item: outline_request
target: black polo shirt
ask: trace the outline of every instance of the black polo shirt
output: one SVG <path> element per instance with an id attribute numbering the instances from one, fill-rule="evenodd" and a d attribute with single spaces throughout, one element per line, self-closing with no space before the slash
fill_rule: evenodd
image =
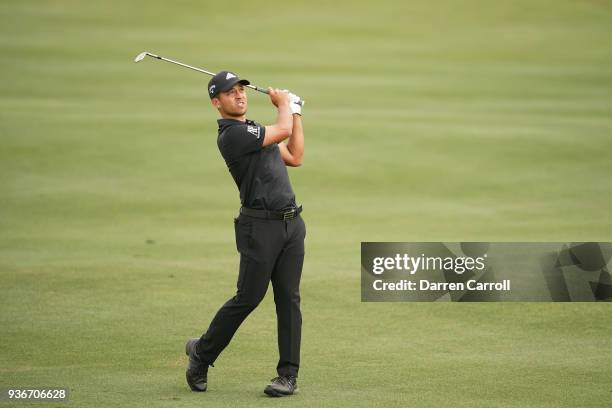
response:
<path id="1" fill-rule="evenodd" d="M 248 119 L 244 122 L 231 119 L 218 119 L 219 124 L 217 144 L 219 149 L 240 192 L 241 205 L 250 208 L 275 211 L 296 205 L 295 196 L 290 183 L 285 163 L 282 159 L 278 145 L 274 143 L 263 148 L 263 142 L 265 134 L 265 127 Z"/>

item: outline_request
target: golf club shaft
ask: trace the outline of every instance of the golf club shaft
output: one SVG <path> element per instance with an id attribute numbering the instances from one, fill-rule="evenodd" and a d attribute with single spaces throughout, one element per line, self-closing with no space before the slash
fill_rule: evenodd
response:
<path id="1" fill-rule="evenodd" d="M 161 60 L 179 65 L 208 75 L 212 76 L 216 75 L 214 73 L 195 67 L 167 58 L 153 54 L 149 52 L 144 53 L 148 56 Z M 250 88 L 265 94 L 269 94 L 268 90 L 254 85 L 245 85 Z M 300 105 L 303 105 L 303 101 L 300 101 Z"/>

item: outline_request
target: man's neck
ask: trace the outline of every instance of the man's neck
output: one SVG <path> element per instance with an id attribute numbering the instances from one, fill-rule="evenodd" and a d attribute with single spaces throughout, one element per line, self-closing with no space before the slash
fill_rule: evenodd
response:
<path id="1" fill-rule="evenodd" d="M 229 119 L 236 120 L 242 122 L 246 122 L 246 115 L 236 116 L 227 115 L 227 114 L 220 112 L 222 118 L 225 119 Z"/>

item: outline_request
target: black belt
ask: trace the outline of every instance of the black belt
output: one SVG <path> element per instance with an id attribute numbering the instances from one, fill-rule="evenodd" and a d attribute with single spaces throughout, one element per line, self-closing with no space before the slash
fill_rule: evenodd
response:
<path id="1" fill-rule="evenodd" d="M 253 209 L 244 207 L 240 207 L 240 213 L 252 217 L 266 219 L 288 220 L 296 217 L 300 214 L 302 210 L 302 206 L 296 207 L 279 211 L 273 211 Z"/>

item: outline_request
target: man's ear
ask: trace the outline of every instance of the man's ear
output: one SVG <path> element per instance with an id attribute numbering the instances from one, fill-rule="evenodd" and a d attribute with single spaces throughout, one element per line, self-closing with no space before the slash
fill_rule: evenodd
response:
<path id="1" fill-rule="evenodd" d="M 221 108 L 221 104 L 220 100 L 216 97 L 215 97 L 211 99 L 211 103 L 216 109 L 220 109 Z"/>

